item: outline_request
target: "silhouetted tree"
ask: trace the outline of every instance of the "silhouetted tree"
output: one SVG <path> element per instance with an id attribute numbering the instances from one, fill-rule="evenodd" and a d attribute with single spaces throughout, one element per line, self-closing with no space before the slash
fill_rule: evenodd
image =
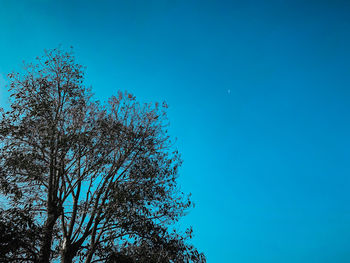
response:
<path id="1" fill-rule="evenodd" d="M 0 262 L 27 262 L 34 261 L 38 252 L 37 248 L 38 246 L 39 234 L 41 229 L 36 224 L 29 207 L 20 209 L 16 208 L 12 208 L 5 210 L 0 208 Z"/>
<path id="2" fill-rule="evenodd" d="M 24 73 L 9 73 L 11 98 L 10 111 L 1 110 L 0 127 L 0 189 L 12 210 L 2 211 L 12 218 L 18 218 L 19 223 L 7 221 L 3 223 L 1 230 L 12 226 L 14 231 L 6 242 L 4 238 L 1 244 L 2 256 L 8 258 L 12 255 L 19 255 L 29 261 L 42 263 L 58 260 L 67 262 L 205 262 L 205 257 L 186 241 L 191 235 L 191 229 L 183 234 L 176 233 L 171 227 L 191 205 L 191 201 L 179 191 L 176 180 L 181 158 L 167 135 L 166 104 L 139 104 L 133 95 L 119 92 L 117 96 L 110 99 L 105 106 L 93 100 L 90 92 L 83 84 L 83 68 L 75 62 L 73 54 L 56 49 L 48 52 L 34 64 L 26 65 Z M 13 240 L 21 240 L 11 248 Z M 8 245 L 11 251 L 6 251 Z"/>

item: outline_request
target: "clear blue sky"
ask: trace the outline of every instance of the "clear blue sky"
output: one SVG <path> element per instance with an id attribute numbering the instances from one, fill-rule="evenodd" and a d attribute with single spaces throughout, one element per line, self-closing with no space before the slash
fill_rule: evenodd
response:
<path id="1" fill-rule="evenodd" d="M 133 92 L 140 101 L 168 101 L 171 134 L 178 137 L 178 147 L 184 158 L 180 182 L 184 191 L 191 192 L 197 205 L 185 219 L 182 225 L 193 225 L 195 232 L 194 244 L 207 255 L 209 263 L 235 262 L 240 263 L 350 263 L 350 1 L 294 1 L 100 1 L 0 0 L 0 84 L 4 85 L 4 75 L 13 69 L 19 69 L 22 60 L 30 61 L 46 48 L 75 46 L 78 61 L 87 67 L 87 83 L 92 86 L 97 97 L 103 100 L 120 89 Z M 1 102 L 5 100 L 6 92 L 0 88 Z"/>

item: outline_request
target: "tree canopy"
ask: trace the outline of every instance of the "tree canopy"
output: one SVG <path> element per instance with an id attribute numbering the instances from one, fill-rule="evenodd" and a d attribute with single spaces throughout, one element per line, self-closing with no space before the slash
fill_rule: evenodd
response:
<path id="1" fill-rule="evenodd" d="M 0 233 L 3 237 L 0 242 L 0 261 L 19 262 L 111 262 L 205 262 L 205 256 L 197 251 L 188 241 L 192 235 L 192 228 L 184 232 L 178 232 L 174 225 L 192 205 L 188 196 L 181 192 L 177 183 L 178 171 L 182 161 L 167 132 L 166 103 L 139 103 L 133 95 L 126 92 L 119 92 L 105 103 L 95 101 L 90 90 L 84 85 L 84 68 L 76 62 L 73 53 L 55 49 L 47 51 L 33 63 L 26 64 L 23 73 L 9 73 L 10 103 L 9 111 L 0 108 L 0 189 L 4 206 L 0 208 Z"/>

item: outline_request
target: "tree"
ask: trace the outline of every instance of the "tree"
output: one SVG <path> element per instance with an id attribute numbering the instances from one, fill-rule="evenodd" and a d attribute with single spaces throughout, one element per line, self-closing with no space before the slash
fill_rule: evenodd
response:
<path id="1" fill-rule="evenodd" d="M 176 181 L 181 158 L 167 134 L 166 104 L 140 104 L 132 94 L 119 92 L 105 104 L 93 100 L 91 92 L 84 85 L 83 67 L 76 63 L 72 53 L 54 49 L 37 59 L 37 64 L 27 64 L 23 73 L 9 73 L 11 100 L 10 111 L 1 110 L 0 125 L 0 189 L 10 208 L 3 211 L 10 219 L 2 224 L 7 226 L 14 216 L 11 209 L 20 215 L 19 233 L 31 230 L 26 237 L 15 234 L 11 235 L 8 243 L 14 240 L 23 241 L 23 245 L 11 248 L 10 252 L 2 251 L 2 256 L 16 255 L 17 261 L 42 263 L 59 260 L 66 262 L 205 262 L 205 257 L 187 242 L 192 233 L 191 229 L 182 234 L 175 231 L 173 226 L 192 204 L 189 197 L 180 192 Z M 27 250 L 29 244 L 33 252 Z"/>
<path id="2" fill-rule="evenodd" d="M 38 244 L 38 234 L 41 230 L 35 223 L 31 213 L 28 208 L 24 209 L 11 208 L 6 210 L 0 209 L 0 262 L 20 262 L 23 260 L 25 261 L 23 262 L 34 261 L 38 252 L 37 248 Z"/>

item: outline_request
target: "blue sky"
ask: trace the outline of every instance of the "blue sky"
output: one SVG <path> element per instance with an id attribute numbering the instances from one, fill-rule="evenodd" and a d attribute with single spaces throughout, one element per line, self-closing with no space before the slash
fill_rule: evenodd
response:
<path id="1" fill-rule="evenodd" d="M 44 0 L 20 1 L 0 0 L 0 102 L 5 103 L 4 77 L 9 71 L 20 68 L 22 60 L 30 61 L 48 48 L 74 46 L 78 61 L 86 67 L 86 82 L 101 101 L 121 90 L 129 90 L 141 101 L 166 101 L 169 105 L 170 133 L 178 139 L 178 147 L 184 159 L 180 180 L 183 190 L 192 193 L 197 207 L 183 220 L 182 225 L 193 225 L 195 232 L 194 244 L 207 255 L 208 262 L 267 263 L 350 262 L 350 85 L 350 1 L 344 1 L 167 1 L 54 1 Z"/>

